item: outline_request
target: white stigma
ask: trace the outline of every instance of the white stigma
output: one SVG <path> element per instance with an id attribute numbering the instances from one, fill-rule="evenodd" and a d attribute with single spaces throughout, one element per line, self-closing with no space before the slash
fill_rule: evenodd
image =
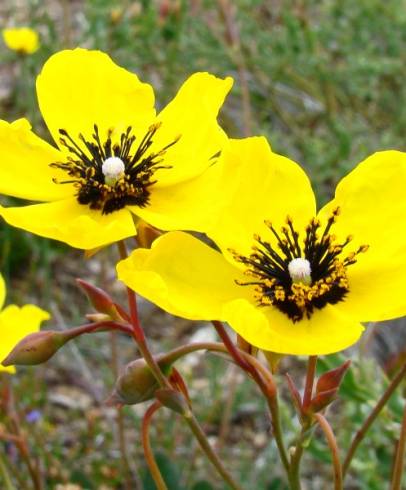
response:
<path id="1" fill-rule="evenodd" d="M 113 185 L 124 175 L 125 169 L 125 165 L 123 161 L 118 157 L 113 156 L 108 158 L 103 162 L 102 167 L 102 171 L 105 177 L 105 183 L 108 185 Z"/>
<path id="2" fill-rule="evenodd" d="M 306 285 L 310 285 L 311 281 L 311 268 L 310 263 L 307 259 L 301 258 L 292 259 L 288 265 L 288 270 L 291 278 L 294 283 L 300 282 Z"/>

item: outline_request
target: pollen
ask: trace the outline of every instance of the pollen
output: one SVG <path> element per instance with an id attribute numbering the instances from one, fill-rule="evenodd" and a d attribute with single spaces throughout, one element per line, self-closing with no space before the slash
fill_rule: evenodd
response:
<path id="1" fill-rule="evenodd" d="M 319 219 L 313 218 L 305 229 L 305 233 L 302 240 L 294 227 L 292 218 L 288 217 L 280 232 L 275 229 L 270 221 L 265 221 L 273 240 L 267 241 L 255 234 L 251 254 L 247 256 L 240 255 L 233 250 L 233 258 L 246 266 L 244 274 L 252 279 L 246 282 L 238 281 L 237 284 L 245 286 L 254 286 L 256 302 L 262 307 L 275 307 L 285 314 L 294 322 L 311 317 L 315 310 L 321 309 L 328 305 L 344 301 L 350 289 L 350 285 L 347 274 L 347 268 L 357 262 L 358 256 L 368 250 L 368 245 L 360 245 L 352 251 L 346 253 L 344 249 L 352 242 L 353 237 L 349 236 L 341 243 L 337 242 L 337 238 L 330 232 L 340 213 L 337 207 L 329 217 L 323 231 Z"/>
<path id="2" fill-rule="evenodd" d="M 119 157 L 113 156 L 114 157 L 109 157 L 103 162 L 102 167 L 102 172 L 105 177 L 105 183 L 110 186 L 114 185 L 124 176 L 125 170 L 125 165 L 123 161 Z"/>
<path id="3" fill-rule="evenodd" d="M 300 282 L 309 285 L 311 282 L 311 268 L 310 263 L 307 259 L 299 257 L 301 258 L 296 258 L 289 262 L 288 266 L 288 270 L 291 278 L 294 283 Z"/>

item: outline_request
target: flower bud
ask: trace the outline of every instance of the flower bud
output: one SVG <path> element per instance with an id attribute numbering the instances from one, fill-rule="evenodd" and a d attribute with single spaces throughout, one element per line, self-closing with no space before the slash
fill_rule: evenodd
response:
<path id="1" fill-rule="evenodd" d="M 333 389 L 338 389 L 344 376 L 350 365 L 352 361 L 348 360 L 340 366 L 327 372 L 320 376 L 317 383 L 316 388 L 316 393 L 319 393 Z"/>
<path id="2" fill-rule="evenodd" d="M 116 320 L 122 320 L 122 319 L 118 312 L 115 304 L 111 297 L 107 293 L 101 289 L 81 279 L 76 279 L 76 281 L 80 287 L 86 294 L 90 302 L 97 312 L 102 313 L 109 316 L 109 318 Z"/>
<path id="3" fill-rule="evenodd" d="M 318 393 L 313 397 L 309 406 L 309 410 L 312 414 L 320 411 L 324 409 L 336 399 L 338 388 L 328 390 Z"/>
<path id="4" fill-rule="evenodd" d="M 309 408 L 310 412 L 317 412 L 325 408 L 335 400 L 341 383 L 346 372 L 351 364 L 350 359 L 340 366 L 327 372 L 320 376 L 316 385 L 316 392 L 310 403 Z"/>
<path id="5" fill-rule="evenodd" d="M 37 365 L 45 362 L 53 356 L 70 338 L 65 332 L 50 331 L 42 331 L 31 334 L 22 339 L 13 349 L 7 357 L 2 361 L 2 365 L 6 367 L 13 365 Z"/>
<path id="6" fill-rule="evenodd" d="M 113 392 L 106 402 L 109 405 L 121 404 L 122 405 L 134 405 L 154 398 L 156 390 L 160 387 L 154 375 L 143 358 L 141 358 L 127 364 L 117 380 Z M 164 354 L 156 357 L 158 364 L 164 373 L 167 374 L 171 371 L 171 363 L 167 361 Z"/>
<path id="7" fill-rule="evenodd" d="M 190 413 L 189 405 L 184 395 L 178 391 L 170 389 L 156 389 L 155 395 L 162 405 L 179 414 L 184 415 Z"/>

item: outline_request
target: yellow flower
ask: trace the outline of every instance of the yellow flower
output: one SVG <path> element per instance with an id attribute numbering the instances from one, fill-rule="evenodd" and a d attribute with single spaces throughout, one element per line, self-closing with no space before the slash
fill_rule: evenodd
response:
<path id="1" fill-rule="evenodd" d="M 317 213 L 315 199 L 309 180 L 297 164 L 272 152 L 263 137 L 231 142 L 229 150 L 224 152 L 224 180 L 231 191 L 227 206 L 221 210 L 216 225 L 208 233 L 224 253 L 218 252 L 186 233 L 171 232 L 156 240 L 150 250 L 140 248 L 117 266 L 119 278 L 137 292 L 173 314 L 195 320 L 224 320 L 247 341 L 262 349 L 284 354 L 308 355 L 325 354 L 341 350 L 356 342 L 363 330 L 362 322 L 387 320 L 404 315 L 406 311 L 405 279 L 406 275 L 406 154 L 398 151 L 377 152 L 361 163 L 339 183 L 333 200 Z"/>
<path id="2" fill-rule="evenodd" d="M 42 115 L 59 149 L 53 147 L 32 133 L 28 121 L 21 119 L 11 124 L 0 120 L 0 193 L 44 203 L 10 208 L 0 207 L 0 213 L 8 223 L 39 235 L 59 240 L 81 249 L 93 249 L 136 234 L 134 215 L 161 229 L 203 229 L 215 204 L 210 190 L 218 172 L 215 159 L 228 139 L 216 121 L 217 114 L 232 84 L 232 79 L 219 79 L 207 73 L 195 73 L 183 85 L 174 99 L 157 116 L 154 107 L 154 94 L 151 86 L 140 81 L 137 76 L 116 65 L 107 55 L 101 52 L 76 49 L 59 52 L 48 60 L 37 80 L 37 94 Z"/>
<path id="3" fill-rule="evenodd" d="M 12 50 L 18 52 L 22 54 L 31 54 L 38 50 L 39 46 L 39 38 L 38 33 L 34 30 L 28 27 L 19 27 L 17 28 L 7 28 L 2 31 L 4 41 L 7 47 Z"/>
<path id="4" fill-rule="evenodd" d="M 49 314 L 43 310 L 34 305 L 26 305 L 20 308 L 15 305 L 9 305 L 3 309 L 6 292 L 5 284 L 2 276 L 0 274 L 0 362 L 9 354 L 16 344 L 26 336 L 39 330 L 41 322 L 49 319 Z M 0 364 L 0 371 L 15 372 L 14 366 L 4 367 Z"/>

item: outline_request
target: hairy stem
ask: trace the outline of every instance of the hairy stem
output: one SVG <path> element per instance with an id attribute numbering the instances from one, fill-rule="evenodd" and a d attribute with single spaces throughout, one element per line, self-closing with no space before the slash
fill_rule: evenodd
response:
<path id="1" fill-rule="evenodd" d="M 401 490 L 402 486 L 402 478 L 404 462 L 406 442 L 406 402 L 405 404 L 402 423 L 399 441 L 397 445 L 393 473 L 391 486 L 391 490 Z"/>
<path id="2" fill-rule="evenodd" d="M 125 490 L 131 490 L 131 475 L 125 432 L 124 419 L 121 407 L 117 407 L 116 412 L 116 417 L 117 431 L 121 457 L 121 462 L 125 478 L 124 481 Z M 114 379 L 117 379 L 119 372 L 117 345 L 117 337 L 116 332 L 110 332 L 111 363 Z"/>
<path id="3" fill-rule="evenodd" d="M 234 490 L 242 490 L 241 488 L 234 480 L 224 467 L 220 460 L 212 448 L 208 441 L 206 436 L 192 412 L 188 410 L 183 416 L 184 419 L 189 426 L 199 443 L 201 448 L 207 457 L 216 469 L 225 482 Z"/>
<path id="4" fill-rule="evenodd" d="M 7 465 L 4 461 L 0 451 L 0 474 L 2 477 L 3 482 L 5 486 L 5 490 L 16 490 L 12 482 L 9 474 L 7 469 Z"/>
<path id="5" fill-rule="evenodd" d="M 161 387 L 171 388 L 169 382 L 161 370 L 150 350 L 143 330 L 139 321 L 137 304 L 135 292 L 128 287 L 126 287 L 130 312 L 131 322 L 133 329 L 132 335 L 143 357 L 157 380 Z M 119 241 L 118 245 L 120 256 L 122 260 L 126 259 L 128 256 L 127 249 L 124 241 Z"/>
<path id="6" fill-rule="evenodd" d="M 283 466 L 288 475 L 289 471 L 289 462 L 284 442 L 279 412 L 279 406 L 277 396 L 277 389 L 271 373 L 252 356 L 248 355 L 251 362 L 247 361 L 247 357 L 234 344 L 230 338 L 221 322 L 217 321 L 212 322 L 223 342 L 230 354 L 241 368 L 250 374 L 259 387 L 266 398 L 269 409 L 271 413 L 271 420 L 273 432 Z M 251 359 L 255 361 L 253 363 Z"/>
<path id="7" fill-rule="evenodd" d="M 347 472 L 357 448 L 364 438 L 368 430 L 380 413 L 398 386 L 402 381 L 406 375 L 406 362 L 397 375 L 393 378 L 388 387 L 372 411 L 354 437 L 352 441 L 346 457 L 343 464 L 343 475 L 345 476 Z"/>
<path id="8" fill-rule="evenodd" d="M 298 437 L 293 451 L 291 457 L 289 472 L 288 477 L 290 485 L 291 490 L 301 490 L 300 473 L 300 464 L 304 449 L 304 443 L 308 436 L 308 433 L 311 425 L 307 422 L 302 425 L 301 431 Z"/>

